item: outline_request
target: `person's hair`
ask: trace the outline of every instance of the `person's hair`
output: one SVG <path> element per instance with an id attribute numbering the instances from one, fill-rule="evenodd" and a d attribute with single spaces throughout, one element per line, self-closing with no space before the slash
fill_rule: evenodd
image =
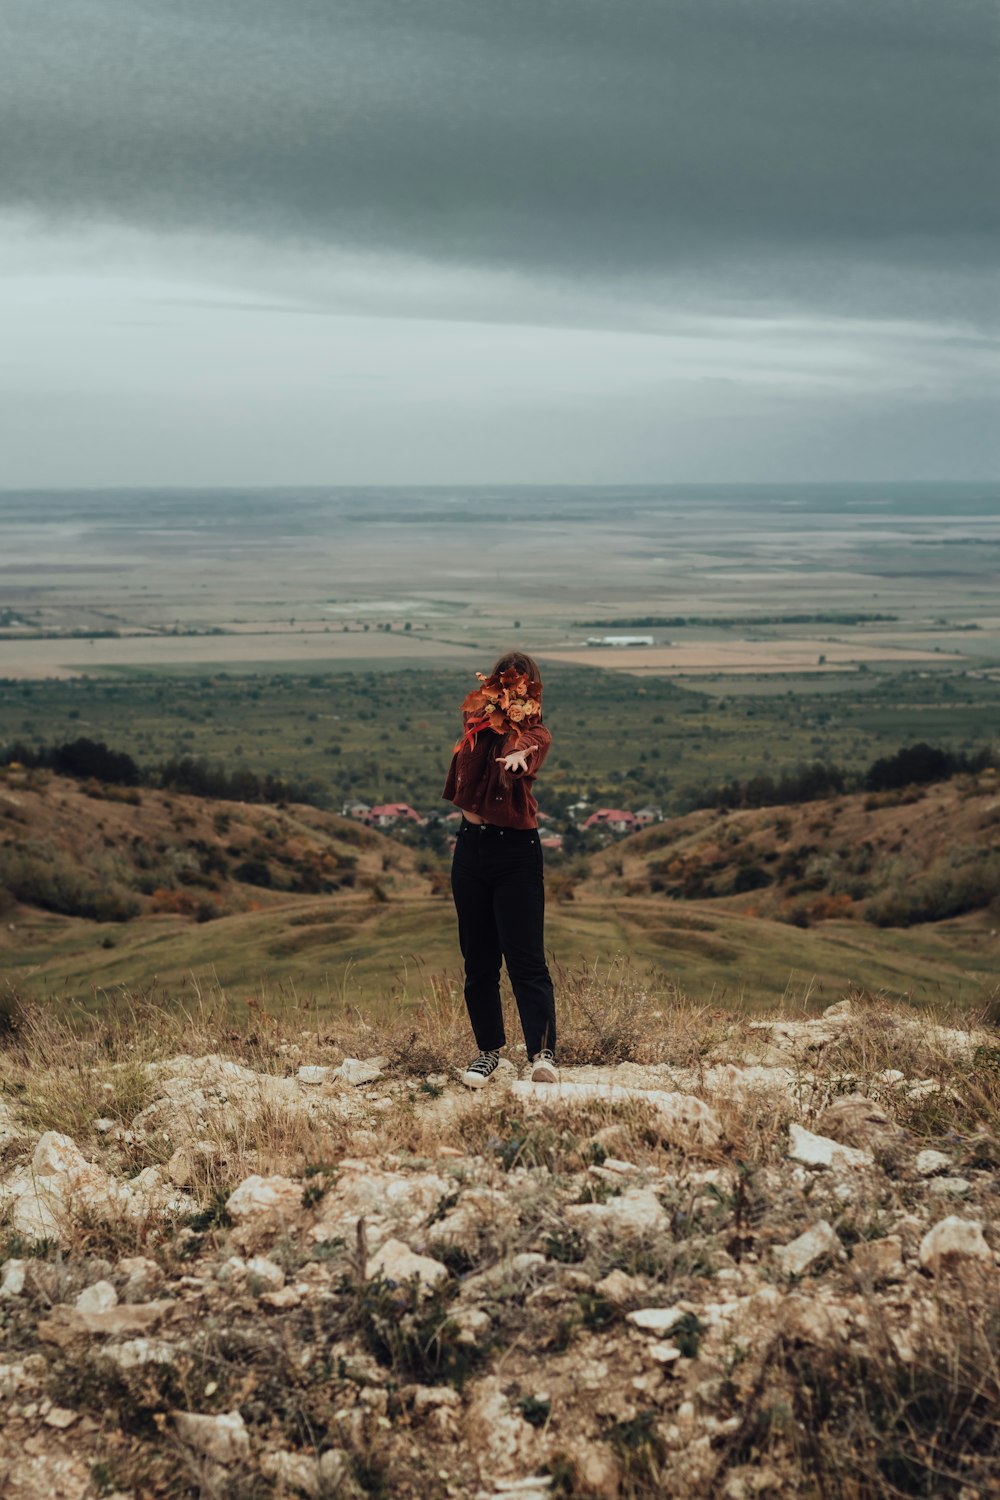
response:
<path id="1" fill-rule="evenodd" d="M 488 675 L 494 678 L 504 671 L 512 669 L 520 673 L 526 673 L 530 679 L 538 683 L 540 696 L 542 683 L 540 671 L 534 658 L 521 650 L 512 650 L 505 653 L 499 657 Z M 511 780 L 505 769 L 500 767 L 500 782 L 506 786 L 510 785 Z M 507 736 L 503 748 L 511 744 L 512 736 Z M 540 712 L 535 722 L 543 723 L 543 716 Z"/>
<path id="2" fill-rule="evenodd" d="M 530 679 L 537 681 L 541 689 L 542 679 L 538 665 L 534 658 L 522 651 L 514 650 L 507 652 L 500 656 L 488 675 L 494 677 L 507 670 L 513 669 L 520 673 L 526 673 Z"/>

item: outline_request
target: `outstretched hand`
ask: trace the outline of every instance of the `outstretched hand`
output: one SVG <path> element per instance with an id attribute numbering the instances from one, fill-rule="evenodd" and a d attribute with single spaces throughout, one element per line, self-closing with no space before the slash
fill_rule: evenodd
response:
<path id="1" fill-rule="evenodd" d="M 516 750 L 506 755 L 494 757 L 498 762 L 502 763 L 506 771 L 527 771 L 527 757 L 532 747 L 521 750 Z"/>

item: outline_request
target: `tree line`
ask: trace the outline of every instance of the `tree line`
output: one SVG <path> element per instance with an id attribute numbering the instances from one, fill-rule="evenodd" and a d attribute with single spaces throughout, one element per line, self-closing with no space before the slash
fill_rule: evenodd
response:
<path id="1" fill-rule="evenodd" d="M 815 762 L 773 775 L 761 773 L 745 780 L 734 779 L 715 789 L 706 788 L 697 800 L 697 805 L 733 809 L 800 803 L 850 792 L 880 793 L 946 780 L 960 773 L 978 773 L 997 766 L 997 755 L 992 747 L 983 747 L 971 753 L 953 751 L 921 742 L 898 749 L 893 755 L 877 758 L 866 770 L 859 773 L 832 763 Z"/>
<path id="2" fill-rule="evenodd" d="M 49 746 L 34 747 L 16 741 L 0 750 L 0 765 L 19 764 L 27 768 L 46 768 L 58 774 L 82 780 L 95 780 L 105 784 L 136 787 L 145 786 L 211 799 L 274 804 L 282 802 L 317 803 L 316 789 L 269 774 L 260 775 L 244 767 L 229 771 L 221 764 L 190 756 L 172 758 L 151 767 L 140 766 L 128 753 L 114 750 L 104 742 L 78 736 L 75 740 Z"/>

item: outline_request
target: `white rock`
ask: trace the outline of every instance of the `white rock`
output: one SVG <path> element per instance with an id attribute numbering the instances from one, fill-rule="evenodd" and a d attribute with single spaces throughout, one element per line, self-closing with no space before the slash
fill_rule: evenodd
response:
<path id="1" fill-rule="evenodd" d="M 499 1377 L 487 1376 L 475 1382 L 465 1418 L 469 1454 L 480 1469 L 481 1478 L 489 1478 L 495 1492 L 497 1479 L 514 1478 L 534 1468 L 541 1456 L 542 1446 L 540 1435 L 513 1407 Z"/>
<path id="2" fill-rule="evenodd" d="M 283 1215 L 292 1213 L 302 1205 L 302 1187 L 287 1177 L 276 1175 L 265 1178 L 255 1174 L 242 1181 L 227 1200 L 226 1209 L 234 1220 L 243 1221 L 265 1214 Z"/>
<path id="3" fill-rule="evenodd" d="M 823 1258 L 840 1256 L 842 1250 L 841 1243 L 831 1225 L 826 1220 L 820 1220 L 808 1230 L 784 1246 L 774 1248 L 774 1256 L 785 1275 L 801 1276 Z"/>
<path id="4" fill-rule="evenodd" d="M 447 1266 L 435 1259 L 414 1253 L 404 1242 L 390 1238 L 369 1258 L 365 1275 L 370 1279 L 377 1277 L 397 1283 L 404 1283 L 418 1276 L 425 1290 L 448 1275 Z"/>
<path id="5" fill-rule="evenodd" d="M 45 1414 L 43 1419 L 46 1425 L 57 1430 L 66 1430 L 78 1420 L 79 1414 L 69 1409 L 52 1406 Z"/>
<path id="6" fill-rule="evenodd" d="M 307 1454 L 279 1451 L 263 1454 L 260 1460 L 260 1467 L 263 1474 L 284 1489 L 299 1492 L 309 1497 L 319 1496 L 321 1486 L 320 1467 L 317 1459 Z"/>
<path id="7" fill-rule="evenodd" d="M 118 1297 L 115 1288 L 109 1281 L 101 1280 L 83 1289 L 76 1298 L 74 1306 L 78 1311 L 87 1312 L 103 1312 L 118 1305 Z"/>
<path id="8" fill-rule="evenodd" d="M 218 1281 L 225 1283 L 245 1277 L 247 1273 L 247 1261 L 242 1257 L 234 1254 L 218 1265 L 215 1274 Z"/>
<path id="9" fill-rule="evenodd" d="M 106 1218 L 147 1216 L 151 1211 L 162 1212 L 194 1208 L 194 1203 L 172 1204 L 155 1200 L 150 1176 L 145 1179 L 146 1186 L 125 1183 L 106 1174 L 101 1168 L 87 1161 L 71 1138 L 50 1130 L 37 1141 L 30 1166 L 18 1169 L 0 1185 L 0 1209 L 6 1209 L 9 1228 L 31 1239 L 49 1239 L 58 1242 L 69 1225 L 78 1217 L 96 1212 Z"/>
<path id="10" fill-rule="evenodd" d="M 319 1470 L 321 1481 L 331 1495 L 339 1494 L 341 1488 L 348 1485 L 353 1469 L 349 1456 L 343 1449 L 329 1448 L 321 1454 L 319 1460 Z"/>
<path id="11" fill-rule="evenodd" d="M 459 1343 L 476 1344 L 491 1328 L 491 1319 L 484 1309 L 477 1307 L 460 1307 L 452 1316 L 459 1330 Z"/>
<path id="12" fill-rule="evenodd" d="M 619 1196 L 610 1198 L 603 1203 L 569 1205 L 564 1212 L 567 1220 L 606 1228 L 615 1233 L 630 1237 L 668 1226 L 669 1218 L 652 1189 L 631 1188 Z"/>
<path id="13" fill-rule="evenodd" d="M 149 1364 L 171 1364 L 174 1360 L 174 1349 L 169 1343 L 157 1339 L 140 1337 L 109 1345 L 96 1352 L 94 1359 L 108 1361 L 121 1371 L 134 1369 Z"/>
<path id="14" fill-rule="evenodd" d="M 334 1072 L 333 1067 L 320 1065 L 300 1065 L 297 1074 L 299 1081 L 308 1085 L 322 1085 Z"/>
<path id="15" fill-rule="evenodd" d="M 462 1192 L 459 1203 L 432 1226 L 431 1234 L 436 1241 L 474 1251 L 477 1247 L 481 1236 L 486 1234 L 494 1243 L 504 1228 L 516 1225 L 519 1212 L 517 1201 L 509 1194 L 483 1187 L 471 1187 Z"/>
<path id="16" fill-rule="evenodd" d="M 376 1081 L 382 1074 L 389 1061 L 387 1057 L 381 1056 L 367 1059 L 345 1057 L 339 1068 L 335 1070 L 335 1076 L 344 1082 L 357 1086 Z"/>
<path id="17" fill-rule="evenodd" d="M 113 1131 L 117 1122 L 113 1119 L 105 1117 L 94 1120 L 94 1127 L 97 1132 L 102 1134 L 106 1134 Z"/>
<path id="18" fill-rule="evenodd" d="M 461 1406 L 462 1399 L 458 1391 L 450 1386 L 437 1386 L 431 1387 L 418 1385 L 412 1389 L 412 1402 L 415 1412 L 422 1412 L 444 1406 L 453 1408 Z"/>
<path id="19" fill-rule="evenodd" d="M 653 1341 L 646 1346 L 646 1353 L 659 1364 L 673 1364 L 682 1358 L 681 1350 L 667 1341 Z"/>
<path id="20" fill-rule="evenodd" d="M 11 1298 L 21 1295 L 24 1289 L 26 1271 L 28 1262 L 24 1259 L 11 1258 L 4 1262 L 2 1269 L 2 1279 L 0 1279 L 0 1298 Z"/>
<path id="21" fill-rule="evenodd" d="M 280 1288 L 284 1286 L 285 1280 L 285 1273 L 280 1265 L 266 1257 L 260 1256 L 255 1256 L 246 1261 L 246 1273 L 273 1288 Z"/>
<path id="22" fill-rule="evenodd" d="M 277 1311 L 285 1311 L 293 1309 L 301 1305 L 308 1294 L 309 1288 L 308 1283 L 293 1283 L 272 1291 L 262 1293 L 259 1299 L 262 1305 Z"/>
<path id="23" fill-rule="evenodd" d="M 32 1158 L 32 1169 L 37 1177 L 48 1177 L 73 1175 L 87 1170 L 90 1165 L 71 1137 L 50 1130 L 41 1136 L 35 1148 Z"/>
<path id="24" fill-rule="evenodd" d="M 983 1226 L 979 1221 L 966 1220 L 954 1215 L 945 1218 L 932 1227 L 922 1239 L 918 1254 L 919 1264 L 935 1275 L 951 1272 L 960 1273 L 977 1265 L 993 1265 L 993 1254 L 983 1235 Z"/>
<path id="25" fill-rule="evenodd" d="M 968 1179 L 958 1176 L 940 1176 L 931 1180 L 928 1186 L 928 1190 L 932 1195 L 960 1197 L 971 1191 L 972 1184 Z"/>
<path id="26" fill-rule="evenodd" d="M 789 1127 L 790 1147 L 788 1155 L 793 1160 L 806 1165 L 828 1167 L 860 1167 L 874 1165 L 874 1159 L 869 1150 L 845 1146 L 826 1137 L 816 1135 L 793 1122 Z"/>
<path id="27" fill-rule="evenodd" d="M 511 1092 L 516 1096 L 545 1101 L 572 1101 L 596 1099 L 613 1102 L 634 1100 L 652 1105 L 663 1140 L 679 1144 L 716 1145 L 722 1136 L 722 1126 L 715 1112 L 701 1100 L 691 1095 L 660 1089 L 645 1089 L 621 1084 L 610 1080 L 579 1082 L 563 1078 L 555 1083 L 535 1083 L 525 1080 L 512 1083 Z"/>
<path id="28" fill-rule="evenodd" d="M 117 1274 L 125 1279 L 121 1298 L 127 1303 L 139 1303 L 148 1301 L 163 1279 L 163 1274 L 157 1262 L 146 1256 L 123 1257 L 116 1266 Z"/>
<path id="29" fill-rule="evenodd" d="M 915 1171 L 922 1176 L 932 1176 L 938 1173 L 946 1171 L 951 1165 L 951 1157 L 937 1150 L 931 1149 L 924 1149 L 918 1153 L 914 1163 Z"/>
<path id="30" fill-rule="evenodd" d="M 639 1298 L 647 1294 L 648 1288 L 644 1279 L 632 1276 L 616 1268 L 595 1283 L 595 1291 L 613 1303 L 620 1304 Z"/>
<path id="31" fill-rule="evenodd" d="M 662 1308 L 646 1307 L 627 1314 L 627 1320 L 644 1331 L 660 1333 L 667 1333 L 680 1322 L 685 1313 L 678 1307 Z"/>
<path id="32" fill-rule="evenodd" d="M 173 1417 L 178 1436 L 185 1445 L 215 1461 L 224 1464 L 236 1461 L 247 1456 L 249 1452 L 249 1436 L 242 1417 L 238 1411 L 209 1416 L 175 1410 Z"/>

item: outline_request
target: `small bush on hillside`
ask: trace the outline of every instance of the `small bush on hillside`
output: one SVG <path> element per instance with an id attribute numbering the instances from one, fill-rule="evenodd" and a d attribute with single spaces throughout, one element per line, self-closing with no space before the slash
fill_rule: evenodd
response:
<path id="1" fill-rule="evenodd" d="M 127 921 L 139 914 L 141 907 L 136 897 L 113 882 L 103 881 L 98 874 L 86 871 L 75 864 L 53 844 L 47 841 L 33 841 L 19 846 L 0 846 L 0 889 L 5 890 L 17 901 L 62 914 L 98 921 Z"/>
<path id="2" fill-rule="evenodd" d="M 872 899 L 865 913 L 867 922 L 880 927 L 912 925 L 916 923 L 938 921 L 990 906 L 1000 896 L 1000 851 L 980 851 L 973 846 L 954 850 L 947 864 L 939 864 L 921 879 L 898 885 Z"/>

